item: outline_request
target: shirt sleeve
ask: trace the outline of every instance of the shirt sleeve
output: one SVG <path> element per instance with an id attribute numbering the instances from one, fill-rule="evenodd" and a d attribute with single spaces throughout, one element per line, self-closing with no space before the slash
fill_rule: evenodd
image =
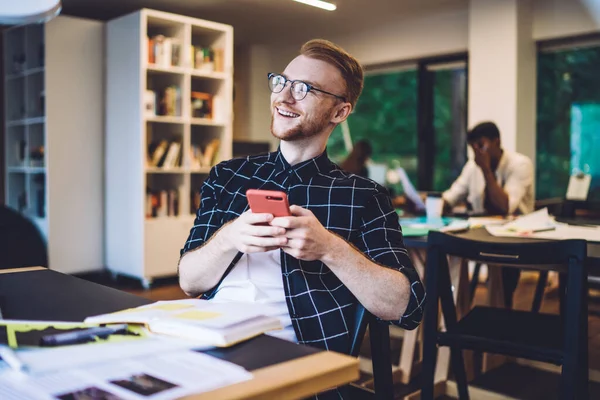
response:
<path id="1" fill-rule="evenodd" d="M 509 202 L 508 214 L 514 214 L 527 191 L 527 188 L 533 184 L 533 163 L 528 159 L 515 164 L 503 185 L 503 189 L 508 196 Z"/>
<path id="2" fill-rule="evenodd" d="M 180 250 L 180 256 L 182 256 L 187 252 L 203 245 L 222 225 L 222 215 L 218 208 L 218 190 L 216 185 L 220 170 L 220 164 L 211 169 L 209 176 L 204 182 L 201 189 L 201 203 L 200 207 L 197 211 L 193 226 L 183 248 Z"/>
<path id="3" fill-rule="evenodd" d="M 425 300 L 425 291 L 419 276 L 412 263 L 404 244 L 398 218 L 388 195 L 380 191 L 371 198 L 364 211 L 361 221 L 361 233 L 356 243 L 357 247 L 368 257 L 376 263 L 402 272 L 408 279 L 410 287 L 410 296 L 408 305 L 403 315 L 398 321 L 387 321 L 408 330 L 416 328 L 421 322 Z"/>
<path id="4" fill-rule="evenodd" d="M 472 171 L 472 167 L 471 162 L 467 162 L 463 168 L 460 175 L 453 183 L 450 188 L 443 193 L 442 197 L 450 206 L 454 206 L 458 202 L 465 199 L 468 196 L 470 176 Z"/>

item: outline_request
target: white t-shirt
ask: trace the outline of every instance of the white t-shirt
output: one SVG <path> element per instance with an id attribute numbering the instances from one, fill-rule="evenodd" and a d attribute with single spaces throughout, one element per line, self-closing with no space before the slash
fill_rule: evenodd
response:
<path id="1" fill-rule="evenodd" d="M 515 213 L 528 214 L 534 210 L 534 191 L 533 187 L 534 179 L 532 162 L 528 157 L 519 153 L 504 150 L 495 174 L 498 183 L 508 195 L 509 201 L 508 215 Z M 469 160 L 465 165 L 460 175 L 448 190 L 444 192 L 442 197 L 451 207 L 461 200 L 467 200 L 475 212 L 485 212 L 484 204 L 485 200 L 485 180 L 482 170 L 473 160 Z"/>
<path id="2" fill-rule="evenodd" d="M 296 335 L 292 325 L 286 301 L 281 270 L 280 249 L 262 253 L 243 254 L 233 269 L 224 279 L 211 301 L 225 302 L 229 301 L 255 303 L 268 306 L 270 315 L 279 317 L 284 329 L 267 332 L 267 334 L 297 343 Z"/>

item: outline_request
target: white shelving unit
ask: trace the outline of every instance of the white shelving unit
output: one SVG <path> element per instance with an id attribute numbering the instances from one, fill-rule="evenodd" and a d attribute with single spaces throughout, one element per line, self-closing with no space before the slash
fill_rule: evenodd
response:
<path id="1" fill-rule="evenodd" d="M 210 170 L 210 166 L 221 160 L 232 158 L 233 87 L 233 28 L 228 25 L 151 10 L 144 9 L 108 22 L 106 26 L 107 49 L 106 136 L 105 150 L 106 182 L 105 210 L 106 216 L 106 265 L 113 275 L 126 275 L 140 279 L 146 288 L 155 278 L 176 275 L 179 253 L 192 227 L 195 211 L 192 202 L 192 191 L 198 191 Z M 174 142 L 179 143 L 179 162 L 167 168 L 166 156 L 158 164 L 153 161 L 161 141 L 167 142 L 166 155 Z M 180 52 L 171 57 L 171 61 L 158 60 L 156 45 L 163 37 L 179 45 Z M 211 141 L 220 141 L 214 157 L 210 157 L 209 165 L 198 165 L 192 162 L 192 149 L 196 148 L 205 153 Z M 198 109 L 202 114 L 194 114 L 192 94 L 212 95 L 212 113 L 206 113 L 204 108 Z M 173 112 L 167 112 L 169 101 L 159 101 L 166 87 L 175 87 L 180 95 Z M 171 191 L 175 200 L 167 200 L 171 205 L 166 214 L 159 204 L 165 204 L 163 193 Z M 153 91 L 157 101 L 152 112 L 147 109 L 148 90 Z"/>
<path id="2" fill-rule="evenodd" d="M 47 23 L 14 27 L 4 31 L 4 50 L 5 123 L 4 130 L 6 149 L 5 203 L 23 214 L 36 224 L 47 241 L 50 268 L 67 273 L 82 273 L 104 268 L 102 228 L 103 210 L 102 161 L 103 71 L 102 67 L 103 45 L 103 27 L 101 22 L 61 16 Z"/>

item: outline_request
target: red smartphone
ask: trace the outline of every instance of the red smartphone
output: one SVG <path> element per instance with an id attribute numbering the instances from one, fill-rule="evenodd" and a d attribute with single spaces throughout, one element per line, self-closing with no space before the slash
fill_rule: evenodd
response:
<path id="1" fill-rule="evenodd" d="M 291 216 L 287 195 L 286 192 L 255 189 L 248 189 L 246 194 L 249 205 L 253 213 L 267 213 L 271 214 L 275 217 Z"/>

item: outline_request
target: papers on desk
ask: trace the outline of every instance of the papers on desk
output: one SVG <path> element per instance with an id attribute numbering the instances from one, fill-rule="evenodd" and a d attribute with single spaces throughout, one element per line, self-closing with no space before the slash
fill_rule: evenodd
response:
<path id="1" fill-rule="evenodd" d="M 188 350 L 180 350 L 163 353 L 133 357 L 122 356 L 120 360 L 109 363 L 96 362 L 48 373 L 25 375 L 9 369 L 0 361 L 0 398 L 4 400 L 45 400 L 52 399 L 69 400 L 74 399 L 131 400 L 149 399 L 156 400 L 174 399 L 195 393 L 206 392 L 225 386 L 251 379 L 253 375 L 238 365 L 217 359 L 208 355 Z"/>
<path id="2" fill-rule="evenodd" d="M 197 343 L 225 347 L 253 337 L 271 330 L 282 329 L 282 325 L 279 318 L 272 316 L 271 308 L 257 304 L 253 304 L 229 302 L 225 303 L 195 299 L 172 301 L 161 301 L 148 305 L 109 314 L 100 315 L 87 318 L 84 322 L 99 323 L 135 323 L 145 325 L 151 333 L 187 339 Z"/>
<path id="3" fill-rule="evenodd" d="M 416 236 L 426 236 L 429 231 L 455 232 L 469 229 L 469 223 L 467 220 L 451 218 L 436 218 L 419 217 L 415 218 L 401 218 L 400 223 L 403 235 L 407 237 Z"/>
<path id="4" fill-rule="evenodd" d="M 589 226 L 591 227 L 575 226 L 556 222 L 548 213 L 547 209 L 543 209 L 535 212 L 518 218 L 513 221 L 499 226 L 495 225 L 490 225 L 486 226 L 486 230 L 493 236 L 511 237 L 526 237 L 538 239 L 549 239 L 553 240 L 574 239 L 581 239 L 591 241 L 600 242 L 600 226 Z"/>

